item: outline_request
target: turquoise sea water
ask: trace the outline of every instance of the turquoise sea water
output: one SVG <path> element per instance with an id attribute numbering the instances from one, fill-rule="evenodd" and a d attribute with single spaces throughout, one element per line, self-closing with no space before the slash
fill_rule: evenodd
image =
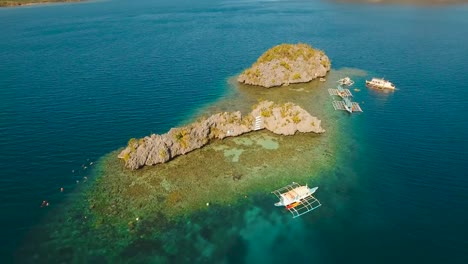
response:
<path id="1" fill-rule="evenodd" d="M 467 104 L 463 94 L 468 63 L 468 7 L 461 6 L 435 8 L 402 6 L 346 5 L 312 1 L 161 1 L 118 1 L 110 1 L 0 9 L 0 161 L 1 259 L 12 262 L 19 248 L 28 243 L 30 230 L 51 216 L 48 212 L 80 196 L 78 186 L 85 184 L 82 177 L 94 175 L 89 163 L 126 144 L 128 138 L 166 132 L 169 128 L 183 123 L 203 108 L 231 96 L 227 79 L 251 64 L 263 51 L 279 43 L 305 42 L 324 50 L 331 57 L 333 69 L 351 67 L 368 71 L 368 76 L 357 78 L 355 100 L 361 103 L 364 113 L 340 120 L 346 141 L 339 151 L 339 165 L 332 171 L 320 176 L 320 190 L 317 196 L 325 206 L 299 220 L 278 223 L 258 211 L 268 207 L 272 201 L 261 197 L 257 207 L 246 209 L 239 242 L 228 253 L 230 262 L 280 262 L 292 259 L 320 263 L 341 263 L 348 261 L 359 263 L 466 263 L 468 259 L 468 167 Z M 393 93 L 383 93 L 365 88 L 364 80 L 373 76 L 383 76 L 393 81 L 399 89 Z M 43 199 L 50 202 L 50 208 L 39 208 Z"/>

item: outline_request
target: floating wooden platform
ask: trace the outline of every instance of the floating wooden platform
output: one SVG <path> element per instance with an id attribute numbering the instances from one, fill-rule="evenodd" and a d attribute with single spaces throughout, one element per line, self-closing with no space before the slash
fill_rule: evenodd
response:
<path id="1" fill-rule="evenodd" d="M 328 89 L 329 94 L 332 96 L 348 97 L 352 97 L 352 94 L 349 89 L 341 89 L 341 91 L 338 89 Z"/>
<path id="2" fill-rule="evenodd" d="M 335 110 L 341 110 L 348 111 L 345 106 L 345 103 L 342 101 L 333 101 L 333 106 Z M 363 111 L 358 103 L 354 102 L 352 102 L 352 112 L 363 112 Z"/>

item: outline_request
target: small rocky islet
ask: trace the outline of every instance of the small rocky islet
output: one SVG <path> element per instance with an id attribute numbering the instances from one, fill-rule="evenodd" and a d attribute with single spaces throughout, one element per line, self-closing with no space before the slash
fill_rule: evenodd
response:
<path id="1" fill-rule="evenodd" d="M 326 76 L 331 67 L 331 63 L 328 57 L 323 51 L 315 49 L 307 44 L 300 43 L 298 44 L 284 44 L 278 45 L 268 50 L 260 56 L 252 66 L 241 73 L 238 78 L 238 82 L 250 85 L 262 86 L 267 88 L 279 86 L 285 86 L 291 84 L 308 82 L 314 79 Z"/>

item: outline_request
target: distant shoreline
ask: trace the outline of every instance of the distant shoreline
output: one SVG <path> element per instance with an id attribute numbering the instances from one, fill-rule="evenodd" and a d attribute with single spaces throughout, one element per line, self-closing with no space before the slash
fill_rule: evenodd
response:
<path id="1" fill-rule="evenodd" d="M 340 3 L 361 4 L 374 4 L 391 5 L 395 4 L 396 5 L 406 5 L 429 6 L 439 6 L 452 5 L 467 4 L 468 0 L 333 0 L 331 1 Z"/>
<path id="2" fill-rule="evenodd" d="M 80 2 L 87 1 L 85 0 L 8 0 L 4 1 L 0 0 L 0 7 L 16 7 L 27 6 L 44 4 L 59 3 L 63 3 Z"/>

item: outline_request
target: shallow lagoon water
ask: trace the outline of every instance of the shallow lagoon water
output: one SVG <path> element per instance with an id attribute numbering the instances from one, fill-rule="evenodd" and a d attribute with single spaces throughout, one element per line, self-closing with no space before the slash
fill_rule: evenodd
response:
<path id="1" fill-rule="evenodd" d="M 1 209 L 9 215 L 2 218 L 2 259 L 9 263 L 16 251 L 17 261 L 78 262 L 91 261 L 98 262 L 117 258 L 127 261 L 179 262 L 216 260 L 236 263 L 269 260 L 275 262 L 296 260 L 335 263 L 350 261 L 366 263 L 386 262 L 467 263 L 467 206 L 466 153 L 468 119 L 462 114 L 467 104 L 457 91 L 464 90 L 467 50 L 459 43 L 466 43 L 467 6 L 436 8 L 399 6 L 345 5 L 306 1 L 203 1 L 196 4 L 180 1 L 117 1 L 0 10 L 2 25 L 0 57 L 0 110 Z M 277 158 L 276 153 L 291 143 L 310 137 L 279 138 L 263 132 L 245 137 L 274 137 L 279 149 L 266 149 L 256 144 L 249 148 L 230 139 L 219 144 L 234 149 L 246 149 L 235 163 L 221 151 L 204 149 L 182 158 L 195 160 L 212 154 L 230 166 L 226 173 L 235 184 L 243 184 L 235 172 L 242 171 L 244 176 L 280 176 L 277 180 L 251 182 L 257 192 L 246 197 L 245 189 L 231 188 L 231 193 L 241 190 L 236 201 L 219 199 L 206 208 L 206 197 L 201 197 L 196 213 L 166 221 L 136 220 L 139 206 L 135 205 L 135 212 L 113 226 L 92 217 L 86 193 L 107 170 L 119 168 L 114 151 L 125 144 L 129 138 L 165 132 L 171 127 L 187 123 L 201 115 L 220 111 L 247 110 L 259 99 L 302 101 L 314 91 L 313 84 L 272 90 L 249 89 L 243 86 L 233 87 L 229 78 L 248 66 L 267 48 L 282 42 L 305 42 L 324 50 L 331 58 L 334 69 L 346 67 L 365 69 L 361 74 L 351 72 L 356 82 L 355 100 L 361 103 L 364 113 L 351 116 L 331 111 L 330 98 L 325 90 L 314 95 L 313 99 L 326 105 L 301 102 L 310 113 L 331 113 L 322 120 L 327 133 L 316 140 L 336 138 L 335 146 L 325 145 L 319 160 L 334 160 L 334 166 L 319 167 L 305 155 L 290 155 L 291 162 L 277 170 L 259 167 L 260 159 Z M 317 197 L 324 203 L 318 210 L 298 220 L 272 206 L 274 199 L 268 192 L 290 179 L 302 175 L 320 187 Z M 383 93 L 365 88 L 363 79 L 381 75 L 395 82 L 399 90 L 393 93 Z M 168 177 L 159 183 L 162 189 L 169 190 L 177 185 Z M 247 159 L 254 148 L 271 156 Z M 129 188 L 126 195 L 141 199 L 145 194 Z M 39 208 L 44 198 L 52 203 L 49 208 Z M 177 159 L 166 168 L 184 163 Z M 85 170 L 82 165 L 97 162 Z M 156 207 L 163 202 L 154 197 Z M 174 194 L 173 201 L 184 199 Z M 168 230 L 164 234 L 153 230 Z"/>

